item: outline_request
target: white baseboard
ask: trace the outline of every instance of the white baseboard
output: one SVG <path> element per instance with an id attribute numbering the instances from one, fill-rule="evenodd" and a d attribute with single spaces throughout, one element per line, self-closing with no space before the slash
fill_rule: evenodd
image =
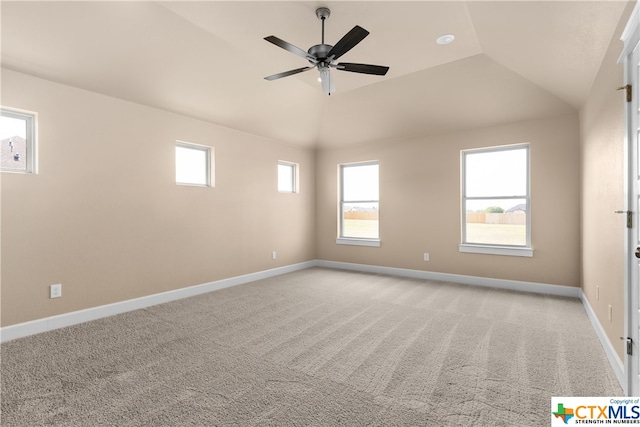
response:
<path id="1" fill-rule="evenodd" d="M 90 321 L 156 305 L 250 282 L 312 267 L 316 265 L 314 260 L 243 275 L 170 291 L 92 308 L 71 312 L 49 317 L 0 328 L 0 343 L 44 332 Z"/>
<path id="2" fill-rule="evenodd" d="M 621 386 L 626 393 L 626 383 L 623 364 L 584 294 L 580 288 L 518 281 L 459 275 L 389 267 L 320 260 L 316 260 L 315 265 L 322 267 L 391 275 L 430 280 L 446 281 L 455 283 L 490 287 L 544 294 L 578 298 L 580 299 L 605 352 L 612 368 Z"/>
<path id="3" fill-rule="evenodd" d="M 0 343 L 36 334 L 160 304 L 210 292 L 221 289 L 317 266 L 322 267 L 400 276 L 431 280 L 445 281 L 463 284 L 492 287 L 570 297 L 582 298 L 585 308 L 615 372 L 621 384 L 624 370 L 621 363 L 589 304 L 579 288 L 536 283 L 478 277 L 387 267 L 320 260 L 314 260 L 216 281 L 111 304 L 90 308 L 0 328 Z"/>
<path id="4" fill-rule="evenodd" d="M 471 276 L 407 269 L 360 264 L 331 261 L 316 260 L 315 265 L 322 267 L 391 275 L 430 280 L 444 281 L 462 284 L 481 286 L 528 292 L 561 296 L 579 298 L 581 291 L 578 287 L 563 286 L 529 282 Z"/>
<path id="5" fill-rule="evenodd" d="M 591 306 L 588 300 L 582 291 L 580 293 L 580 297 L 586 312 L 606 354 L 610 364 L 621 386 L 625 392 L 625 394 L 628 394 L 626 387 L 627 382 L 625 376 L 623 361 L 619 357 L 614 347 L 608 337 L 597 316 Z"/>
<path id="6" fill-rule="evenodd" d="M 160 304 L 206 293 L 221 289 L 313 267 L 321 267 L 390 275 L 448 282 L 562 296 L 580 298 L 587 314 L 619 382 L 627 394 L 624 366 L 581 288 L 500 279 L 496 279 L 416 270 L 322 260 L 313 260 L 211 282 L 125 301 L 72 312 L 0 328 L 0 343 L 40 333 Z"/>

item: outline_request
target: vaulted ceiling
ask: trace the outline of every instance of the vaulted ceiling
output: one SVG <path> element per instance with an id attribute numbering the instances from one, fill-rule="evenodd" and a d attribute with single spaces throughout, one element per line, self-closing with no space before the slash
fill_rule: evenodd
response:
<path id="1" fill-rule="evenodd" d="M 323 147 L 446 132 L 572 112 L 583 104 L 628 1 L 341 1 L 337 2 L 293 1 L 55 2 L 1 2 L 2 66 L 47 79 L 185 115 L 291 144 Z M 332 9 L 325 26 L 325 42 L 332 45 L 357 24 L 371 33 L 339 61 L 385 65 L 391 68 L 385 77 L 333 71 L 337 91 L 330 96 L 322 94 L 315 70 L 268 82 L 264 76 L 309 65 L 304 59 L 262 40 L 272 34 L 305 50 L 321 41 L 321 24 L 314 12 L 320 5 Z M 455 34 L 455 42 L 439 46 L 435 41 L 441 34 Z"/>

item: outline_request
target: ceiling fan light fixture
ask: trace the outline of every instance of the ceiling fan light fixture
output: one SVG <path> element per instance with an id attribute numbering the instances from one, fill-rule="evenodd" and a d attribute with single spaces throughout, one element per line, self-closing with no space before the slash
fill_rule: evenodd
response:
<path id="1" fill-rule="evenodd" d="M 451 34 L 444 34 L 440 36 L 436 39 L 436 43 L 440 45 L 444 45 L 449 44 L 455 40 L 455 35 Z"/>
<path id="2" fill-rule="evenodd" d="M 335 84 L 330 72 L 330 69 L 328 65 L 319 64 L 318 69 L 320 73 L 319 77 L 323 91 L 326 95 L 331 95 L 331 93 L 335 92 Z"/>
<path id="3" fill-rule="evenodd" d="M 324 6 L 316 10 L 316 17 L 322 21 L 322 32 L 321 43 L 313 46 L 306 52 L 298 47 L 272 35 L 263 39 L 308 61 L 311 66 L 290 70 L 265 77 L 265 80 L 276 80 L 281 78 L 298 74 L 312 69 L 317 68 L 320 74 L 319 78 L 324 93 L 329 95 L 335 91 L 335 84 L 329 68 L 334 68 L 339 71 L 382 76 L 386 75 L 390 67 L 377 65 L 354 63 L 336 63 L 335 61 L 349 51 L 369 35 L 368 31 L 361 27 L 356 25 L 334 45 L 325 44 L 324 29 L 325 20 L 330 16 L 330 10 Z"/>

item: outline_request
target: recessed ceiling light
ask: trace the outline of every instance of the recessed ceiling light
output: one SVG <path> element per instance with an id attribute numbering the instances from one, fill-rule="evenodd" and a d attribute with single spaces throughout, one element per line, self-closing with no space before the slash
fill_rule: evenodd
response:
<path id="1" fill-rule="evenodd" d="M 445 45 L 450 43 L 454 41 L 455 40 L 455 36 L 452 34 L 445 34 L 440 36 L 436 39 L 436 42 L 441 45 Z"/>

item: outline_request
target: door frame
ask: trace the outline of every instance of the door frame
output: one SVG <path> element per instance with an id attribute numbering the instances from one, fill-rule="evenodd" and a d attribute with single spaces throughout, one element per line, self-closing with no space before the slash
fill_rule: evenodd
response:
<path id="1" fill-rule="evenodd" d="M 640 218 L 639 212 L 631 212 L 635 227 L 626 230 L 624 242 L 625 246 L 624 253 L 624 290 L 625 310 L 624 337 L 636 337 L 633 347 L 633 355 L 624 355 L 624 374 L 625 382 L 622 386 L 626 395 L 640 394 L 640 383 L 638 375 L 634 374 L 633 364 L 638 367 L 640 347 L 638 343 L 640 296 L 638 287 L 634 287 L 632 269 L 637 267 L 637 262 L 633 262 L 635 257 L 635 247 L 638 240 L 635 234 L 638 229 Z M 640 2 L 638 0 L 621 36 L 624 46 L 618 62 L 624 65 L 624 84 L 633 84 L 633 102 L 625 102 L 625 112 L 624 116 L 625 134 L 624 152 L 625 178 L 624 189 L 626 209 L 630 211 L 635 200 L 640 194 L 634 194 L 634 182 L 637 178 L 633 172 L 634 168 L 633 163 L 638 160 L 631 154 L 636 151 L 632 144 L 634 140 L 632 124 L 633 107 L 640 92 L 637 83 L 631 81 L 633 65 L 628 59 L 640 40 Z"/>

